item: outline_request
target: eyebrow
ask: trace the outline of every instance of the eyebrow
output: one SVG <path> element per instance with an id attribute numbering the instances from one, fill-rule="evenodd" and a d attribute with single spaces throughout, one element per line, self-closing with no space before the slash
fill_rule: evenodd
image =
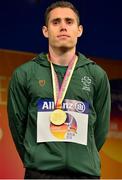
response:
<path id="1" fill-rule="evenodd" d="M 69 21 L 74 21 L 74 19 L 69 17 L 66 17 L 68 18 L 64 18 L 68 21 L 71 20 Z"/>
<path id="2" fill-rule="evenodd" d="M 51 20 L 51 22 L 56 21 L 60 21 L 62 19 L 60 18 L 55 18 Z"/>
<path id="3" fill-rule="evenodd" d="M 60 21 L 62 19 L 60 18 L 55 18 L 51 20 L 51 22 L 56 21 Z M 67 18 L 63 18 L 67 21 L 70 21 L 68 20 L 74 21 L 74 19 L 69 17 L 65 17 Z"/>

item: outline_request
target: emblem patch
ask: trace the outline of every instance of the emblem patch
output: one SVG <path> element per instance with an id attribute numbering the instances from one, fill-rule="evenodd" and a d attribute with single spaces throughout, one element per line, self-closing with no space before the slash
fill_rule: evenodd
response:
<path id="1" fill-rule="evenodd" d="M 91 81 L 91 80 L 88 76 L 84 76 L 83 78 L 82 76 L 81 83 L 83 84 L 83 88 L 81 89 L 85 90 L 90 91 Z"/>
<path id="2" fill-rule="evenodd" d="M 39 80 L 39 84 L 41 87 L 45 86 L 46 81 L 44 80 Z"/>

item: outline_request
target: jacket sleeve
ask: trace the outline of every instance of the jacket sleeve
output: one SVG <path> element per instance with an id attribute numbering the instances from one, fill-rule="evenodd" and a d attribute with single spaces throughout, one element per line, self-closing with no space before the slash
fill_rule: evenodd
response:
<path id="1" fill-rule="evenodd" d="M 24 160 L 24 144 L 23 144 L 26 127 L 27 121 L 28 103 L 27 93 L 25 85 L 26 85 L 25 73 L 24 75 L 24 73 L 20 71 L 16 71 L 15 73 L 14 71 L 12 78 L 11 78 L 8 90 L 8 99 L 7 106 L 9 125 L 10 129 L 15 145 L 18 152 L 22 161 Z"/>
<path id="2" fill-rule="evenodd" d="M 110 117 L 111 101 L 110 90 L 110 86 L 108 78 L 105 72 L 103 70 L 102 72 L 100 71 L 99 75 L 97 72 L 96 77 L 96 88 L 94 100 L 94 105 L 96 113 L 97 118 L 96 120 L 94 132 L 95 138 L 96 146 L 98 150 L 99 151 L 104 143 L 109 129 Z"/>

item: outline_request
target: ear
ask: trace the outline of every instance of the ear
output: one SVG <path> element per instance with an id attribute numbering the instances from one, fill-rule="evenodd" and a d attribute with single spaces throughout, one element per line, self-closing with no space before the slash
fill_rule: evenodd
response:
<path id="1" fill-rule="evenodd" d="M 78 28 L 78 37 L 82 37 L 81 36 L 83 32 L 83 26 L 81 24 Z"/>
<path id="2" fill-rule="evenodd" d="M 44 37 L 48 38 L 48 30 L 47 26 L 43 26 L 42 29 L 42 30 Z"/>

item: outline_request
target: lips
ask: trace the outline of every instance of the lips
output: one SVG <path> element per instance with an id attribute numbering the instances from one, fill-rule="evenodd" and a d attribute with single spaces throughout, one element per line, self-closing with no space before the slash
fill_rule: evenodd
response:
<path id="1" fill-rule="evenodd" d="M 60 38 L 71 37 L 69 35 L 61 34 L 63 35 L 59 35 L 56 37 Z"/>

